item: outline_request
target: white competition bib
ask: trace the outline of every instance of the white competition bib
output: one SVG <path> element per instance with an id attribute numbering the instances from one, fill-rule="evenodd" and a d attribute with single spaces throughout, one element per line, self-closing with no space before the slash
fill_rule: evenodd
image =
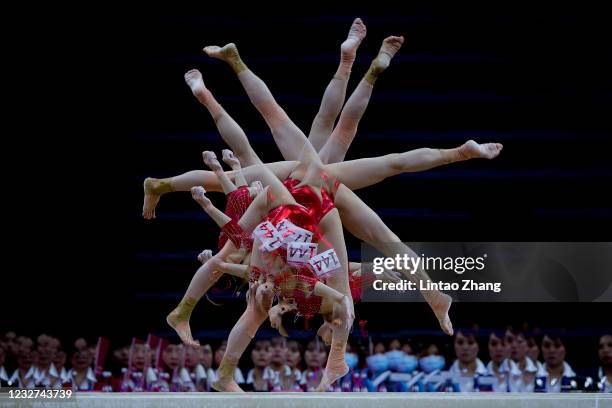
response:
<path id="1" fill-rule="evenodd" d="M 313 233 L 307 230 L 297 226 L 287 219 L 284 219 L 277 223 L 276 227 L 279 232 L 283 237 L 285 243 L 296 242 L 311 242 L 313 237 Z"/>
<path id="2" fill-rule="evenodd" d="M 254 229 L 253 233 L 254 237 L 258 238 L 262 242 L 261 249 L 268 251 L 272 251 L 282 246 L 283 242 L 283 237 L 275 227 L 268 221 L 266 221 L 261 223 Z"/>
<path id="3" fill-rule="evenodd" d="M 318 244 L 314 243 L 298 242 L 290 242 L 287 247 L 287 262 L 291 264 L 304 264 L 306 263 L 317 254 L 317 250 Z"/>
<path id="4" fill-rule="evenodd" d="M 319 277 L 341 267 L 341 265 L 336 253 L 333 248 L 324 252 L 313 257 L 309 262 L 315 272 Z"/>

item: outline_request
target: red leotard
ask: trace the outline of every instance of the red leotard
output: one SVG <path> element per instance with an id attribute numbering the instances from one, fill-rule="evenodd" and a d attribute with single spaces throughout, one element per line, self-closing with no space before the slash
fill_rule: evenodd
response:
<path id="1" fill-rule="evenodd" d="M 321 187 L 321 195 L 322 199 L 318 196 L 312 188 L 306 185 L 297 187 L 300 182 L 298 179 L 287 178 L 283 183 L 288 190 L 297 202 L 307 208 L 309 212 L 318 224 L 325 215 L 334 208 L 334 194 L 340 183 L 336 180 L 332 189 L 326 189 L 325 187 Z"/>
<path id="2" fill-rule="evenodd" d="M 225 214 L 229 216 L 233 221 L 238 222 L 253 200 L 251 197 L 247 186 L 242 186 L 227 194 L 226 199 L 227 197 Z M 227 235 L 222 231 L 219 237 L 218 246 L 219 250 L 223 248 L 228 239 Z"/>

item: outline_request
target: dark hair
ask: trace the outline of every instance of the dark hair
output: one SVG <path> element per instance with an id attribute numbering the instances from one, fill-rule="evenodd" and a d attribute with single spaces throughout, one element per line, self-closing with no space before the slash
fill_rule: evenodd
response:
<path id="1" fill-rule="evenodd" d="M 282 337 L 278 336 L 276 337 L 272 337 L 270 340 L 271 346 L 274 347 L 278 345 L 280 345 L 286 347 L 287 345 L 287 341 L 285 337 Z"/>

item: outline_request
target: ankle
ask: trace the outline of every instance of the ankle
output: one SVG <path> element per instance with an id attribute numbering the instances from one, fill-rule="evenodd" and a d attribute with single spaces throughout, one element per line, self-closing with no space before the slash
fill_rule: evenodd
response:
<path id="1" fill-rule="evenodd" d="M 145 181 L 146 190 L 150 192 L 155 194 L 162 195 L 174 191 L 172 184 L 172 178 L 158 179 L 151 178 L 147 178 Z"/>
<path id="2" fill-rule="evenodd" d="M 211 100 L 212 94 L 208 89 L 204 88 L 205 89 L 199 89 L 195 91 L 194 90 L 194 95 L 199 102 L 204 106 L 208 106 Z"/>
<path id="3" fill-rule="evenodd" d="M 237 75 L 247 70 L 247 68 L 243 61 L 241 59 L 239 55 L 238 55 L 234 57 L 233 57 L 228 60 L 228 62 L 235 73 Z"/>
<path id="4" fill-rule="evenodd" d="M 368 70 L 364 78 L 364 81 L 373 86 L 375 83 L 377 79 L 380 72 L 379 68 L 374 65 L 374 63 L 373 63 Z"/>
<path id="5" fill-rule="evenodd" d="M 467 160 L 467 158 L 462 154 L 460 146 L 459 148 L 447 149 L 438 149 L 445 163 L 453 163 L 455 162 Z"/>

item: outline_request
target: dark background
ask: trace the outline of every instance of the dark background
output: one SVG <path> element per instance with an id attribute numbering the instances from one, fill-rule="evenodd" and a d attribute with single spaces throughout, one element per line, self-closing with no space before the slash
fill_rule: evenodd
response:
<path id="1" fill-rule="evenodd" d="M 35 89 L 21 95 L 30 114 L 24 122 L 20 166 L 7 176 L 25 190 L 17 205 L 24 215 L 5 214 L 6 220 L 17 227 L 7 234 L 10 243 L 3 275 L 0 332 L 11 329 L 30 335 L 46 332 L 62 337 L 107 335 L 118 342 L 151 332 L 169 336 L 164 317 L 179 300 L 199 262 L 194 258 L 203 248 L 215 248 L 218 230 L 185 192 L 163 198 L 152 223 L 140 218 L 144 177 L 166 177 L 202 167 L 201 150 L 224 148 L 207 113 L 198 105 L 183 82 L 183 73 L 197 66 L 203 73 L 207 85 L 245 130 L 265 162 L 281 159 L 265 124 L 250 103 L 230 69 L 200 52 L 204 45 L 236 42 L 248 66 L 263 78 L 286 111 L 305 132 L 309 129 L 325 87 L 337 67 L 340 46 L 354 17 L 362 17 L 369 32 L 358 53 L 349 88 L 350 94 L 387 35 L 405 35 L 406 43 L 379 81 L 346 160 L 424 147 L 453 147 L 469 139 L 502 142 L 503 154 L 493 162 L 472 161 L 417 174 L 398 176 L 358 193 L 404 241 L 609 241 L 612 211 L 608 197 L 612 172 L 611 152 L 612 62 L 610 27 L 601 10 L 529 8 L 510 10 L 416 7 L 410 10 L 363 11 L 347 8 L 282 15 L 264 12 L 232 15 L 203 10 L 82 13 L 47 31 L 61 40 L 55 43 L 44 37 L 35 77 L 21 78 Z M 610 304 L 568 303 L 542 304 L 461 304 L 454 305 L 451 313 L 456 326 L 500 327 L 530 323 L 530 327 L 567 328 L 567 333 L 595 335 L 609 326 Z M 438 325 L 425 304 L 388 305 L 370 304 L 357 307 L 357 319 L 367 320 L 371 334 L 411 329 L 434 333 Z M 194 331 L 215 330 L 220 339 L 240 314 L 244 302 L 218 296 L 222 309 L 202 301 L 191 320 Z M 354 260 L 360 243 L 347 236 Z M 222 194 L 212 196 L 218 206 L 225 205 Z"/>

